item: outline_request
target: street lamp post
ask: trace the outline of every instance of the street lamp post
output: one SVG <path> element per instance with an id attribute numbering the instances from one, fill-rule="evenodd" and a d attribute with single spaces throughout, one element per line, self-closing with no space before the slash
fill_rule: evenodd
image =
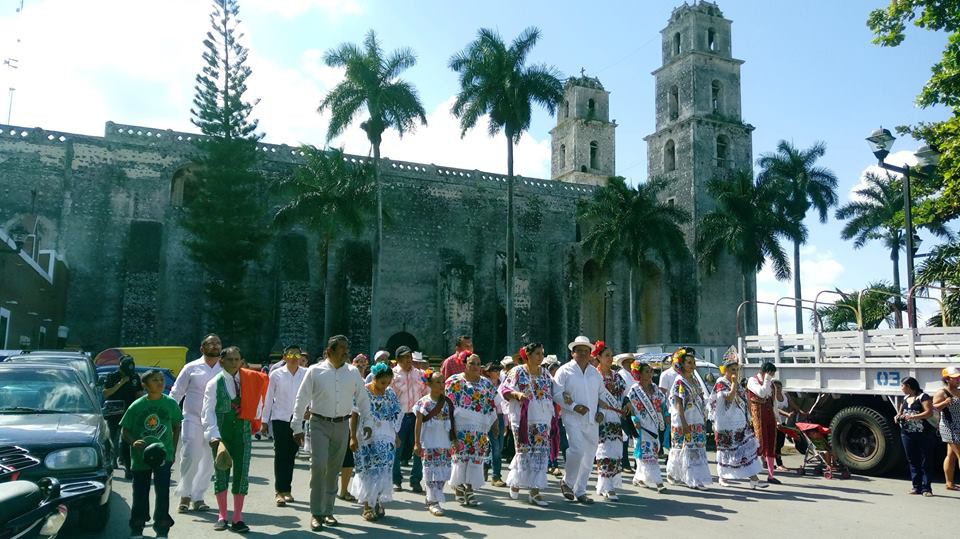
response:
<path id="1" fill-rule="evenodd" d="M 603 315 L 603 328 L 602 332 L 603 340 L 606 341 L 607 337 L 606 338 L 607 319 L 608 301 L 613 295 L 616 289 L 616 284 L 612 281 L 606 281 L 606 289 L 604 294 Z"/>
<path id="2" fill-rule="evenodd" d="M 915 236 L 912 220 L 911 174 L 926 178 L 923 173 L 911 170 L 910 166 L 906 165 L 902 167 L 886 163 L 884 160 L 888 155 L 896 138 L 888 130 L 881 127 L 873 132 L 867 139 L 873 153 L 878 160 L 878 166 L 886 170 L 898 173 L 903 176 L 903 184 L 905 231 L 907 278 L 908 297 L 907 302 L 908 319 L 911 328 L 917 329 L 917 320 L 915 302 L 912 296 L 914 285 L 914 258 L 921 239 Z M 940 155 L 926 144 L 916 151 L 915 155 L 918 161 L 918 167 L 922 170 L 935 167 Z"/>

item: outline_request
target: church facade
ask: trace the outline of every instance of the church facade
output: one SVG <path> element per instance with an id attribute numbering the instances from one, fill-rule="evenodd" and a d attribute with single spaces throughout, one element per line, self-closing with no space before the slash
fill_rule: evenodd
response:
<path id="1" fill-rule="evenodd" d="M 188 257 L 180 222 L 184 197 L 191 196 L 189 166 L 196 135 L 107 122 L 103 137 L 0 125 L 0 230 L 30 227 L 40 248 L 56 252 L 69 268 L 70 279 L 65 326 L 68 344 L 96 349 L 124 345 L 185 345 L 195 349 L 202 335 L 217 329 L 206 325 L 202 270 Z M 378 330 L 384 342 L 369 343 L 372 233 L 336 237 L 324 273 L 320 269 L 317 237 L 308 229 L 278 230 L 250 278 L 262 320 L 252 355 L 268 353 L 289 342 L 300 342 L 316 354 L 330 331 L 349 335 L 355 352 L 408 344 L 436 357 L 448 353 L 457 334 L 471 334 L 484 360 L 500 358 L 506 351 L 505 288 L 506 180 L 502 174 L 383 159 L 384 206 L 393 212 L 384 232 L 382 276 L 383 304 Z M 598 80 L 584 75 L 569 79 L 552 137 L 551 179 L 516 178 L 517 258 L 515 284 L 517 341 L 544 341 L 549 353 L 564 354 L 565 344 L 577 334 L 604 337 L 616 350 L 631 350 L 644 343 L 694 342 L 725 346 L 736 340 L 735 312 L 740 300 L 740 274 L 731 262 L 709 277 L 692 260 L 668 274 L 659 263 L 631 272 L 621 262 L 602 268 L 581 245 L 575 207 L 615 173 L 615 122 L 610 120 L 610 94 Z M 675 179 L 665 201 L 685 207 L 695 219 L 712 207 L 703 187 L 710 177 L 733 167 L 751 168 L 751 127 L 740 120 L 739 61 L 731 57 L 730 24 L 714 4 L 703 2 L 676 9 L 663 33 L 664 65 L 656 71 L 656 131 L 648 137 L 649 176 L 664 175 Z M 297 147 L 261 143 L 261 167 L 267 181 L 277 181 L 302 162 Z M 695 248 L 695 220 L 686 229 L 691 254 Z M 267 210 L 278 208 L 280 200 L 266 200 Z"/>

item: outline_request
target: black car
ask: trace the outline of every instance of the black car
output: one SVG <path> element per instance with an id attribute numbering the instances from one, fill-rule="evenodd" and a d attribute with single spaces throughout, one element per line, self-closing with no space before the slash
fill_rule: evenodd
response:
<path id="1" fill-rule="evenodd" d="M 104 488 L 70 502 L 69 511 L 71 518 L 80 518 L 75 524 L 88 531 L 101 531 L 109 519 L 113 472 L 111 464 L 113 451 L 105 416 L 122 413 L 123 401 L 108 401 L 101 407 L 95 392 L 74 368 L 63 364 L 35 362 L 16 363 L 0 362 L 0 445 L 18 445 L 42 461 L 41 465 L 25 470 L 20 479 L 36 481 L 44 477 L 55 477 L 66 488 L 70 483 L 92 481 L 104 484 Z"/>
<path id="2" fill-rule="evenodd" d="M 46 363 L 67 365 L 77 370 L 82 380 L 90 387 L 97 391 L 98 378 L 95 365 L 89 357 L 72 353 L 58 353 L 45 352 L 43 353 L 29 353 L 7 357 L 5 363 L 22 363 L 26 362 L 37 363 Z"/>

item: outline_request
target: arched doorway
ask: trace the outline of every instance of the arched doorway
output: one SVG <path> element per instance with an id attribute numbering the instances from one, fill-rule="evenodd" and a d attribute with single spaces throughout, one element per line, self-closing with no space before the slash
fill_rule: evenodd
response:
<path id="1" fill-rule="evenodd" d="M 584 264 L 582 271 L 581 310 L 581 332 L 593 340 L 602 338 L 603 326 L 605 283 L 604 274 L 601 267 L 592 259 Z"/>
<path id="2" fill-rule="evenodd" d="M 393 334 L 387 341 L 386 350 L 393 356 L 398 348 L 403 345 L 410 347 L 414 351 L 419 351 L 420 349 L 418 341 L 412 334 L 403 331 Z"/>
<path id="3" fill-rule="evenodd" d="M 639 271 L 640 276 L 638 309 L 639 313 L 639 338 L 641 343 L 655 343 L 664 342 L 662 331 L 663 295 L 662 289 L 663 285 L 662 272 L 653 264 L 645 264 Z"/>

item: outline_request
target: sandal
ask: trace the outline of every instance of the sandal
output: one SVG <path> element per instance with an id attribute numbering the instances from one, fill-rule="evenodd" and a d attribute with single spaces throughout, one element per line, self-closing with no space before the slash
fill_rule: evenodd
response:
<path id="1" fill-rule="evenodd" d="M 362 518 L 369 522 L 373 522 L 377 520 L 377 516 L 375 512 L 370 506 L 364 506 L 362 513 Z"/>
<path id="2" fill-rule="evenodd" d="M 357 500 L 355 497 L 348 493 L 340 496 L 339 493 L 336 497 L 341 500 L 348 502 L 356 502 Z"/>
<path id="3" fill-rule="evenodd" d="M 960 491 L 960 487 L 957 486 L 957 485 L 950 483 L 952 484 L 947 484 L 945 487 L 945 489 L 955 491 Z"/>
<path id="4" fill-rule="evenodd" d="M 210 511 L 211 507 L 202 501 L 193 502 L 192 511 L 204 512 Z"/>
<path id="5" fill-rule="evenodd" d="M 377 515 L 378 519 L 379 517 L 383 517 L 386 515 L 384 505 L 378 502 L 375 506 L 375 511 Z"/>
<path id="6" fill-rule="evenodd" d="M 464 490 L 464 500 L 463 505 L 471 507 L 475 507 L 481 504 L 475 499 L 475 493 L 472 488 L 468 488 Z"/>
<path id="7" fill-rule="evenodd" d="M 190 504 L 188 503 L 182 503 L 178 505 L 178 510 L 177 508 L 178 513 L 186 513 L 190 511 Z"/>

